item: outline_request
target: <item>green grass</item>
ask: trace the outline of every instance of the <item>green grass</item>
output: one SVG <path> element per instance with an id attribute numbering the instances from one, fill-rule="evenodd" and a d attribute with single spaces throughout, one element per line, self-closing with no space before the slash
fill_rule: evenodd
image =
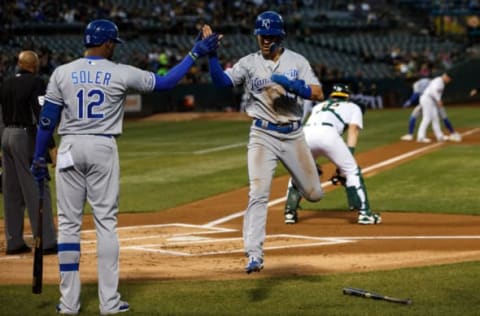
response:
<path id="1" fill-rule="evenodd" d="M 479 262 L 466 263 L 438 266 L 427 268 L 412 268 L 389 271 L 321 276 L 310 276 L 279 278 L 252 278 L 247 280 L 201 281 L 141 281 L 121 282 L 120 289 L 124 298 L 130 302 L 132 315 L 326 315 L 338 316 L 351 315 L 416 315 L 420 316 L 433 315 L 465 316 L 478 315 L 480 300 L 478 293 L 478 276 L 480 272 Z M 58 296 L 58 287 L 53 285 L 44 286 L 44 293 L 39 296 L 31 295 L 29 286 L 0 286 L 1 315 L 52 315 Z M 401 305 L 393 303 L 343 295 L 342 291 L 343 287 L 357 287 L 390 296 L 413 299 L 413 305 Z M 82 288 L 82 310 L 80 315 L 98 315 L 97 287 L 93 284 L 85 284 Z"/>
<path id="2" fill-rule="evenodd" d="M 253 277 L 249 280 L 229 281 L 121 281 L 119 290 L 131 304 L 134 315 L 425 315 L 478 315 L 480 300 L 478 289 L 479 262 L 400 270 L 384 272 L 264 279 Z M 157 211 L 247 185 L 246 146 L 249 122 L 192 121 L 188 122 L 125 122 L 124 135 L 118 139 L 121 162 L 121 212 L 138 212 Z M 439 213 L 480 214 L 477 197 L 480 187 L 476 178 L 480 165 L 478 144 L 472 145 L 464 143 L 443 147 L 439 150 L 390 170 L 384 171 L 366 179 L 372 207 L 380 211 L 425 211 Z M 30 286 L 16 286 L 0 285 L 0 315 L 52 315 L 59 296 L 57 285 L 46 285 L 42 296 L 32 296 Z M 365 118 L 365 130 L 361 135 L 357 153 L 397 141 L 405 133 L 410 110 L 369 111 Z M 392 296 L 411 297 L 415 305 L 406 306 L 354 297 L 346 297 L 340 292 L 344 286 L 360 287 Z M 455 127 L 472 128 L 479 126 L 480 112 L 474 107 L 451 107 L 447 109 Z M 83 284 L 82 291 L 83 315 L 96 315 L 98 311 L 97 284 Z M 344 191 L 340 189 L 328 193 L 321 203 L 311 204 L 312 209 L 345 209 Z M 204 153 L 198 152 L 211 148 L 237 144 L 229 149 Z M 280 166 L 276 174 L 285 174 L 284 168 Z M 3 202 L 0 207 L 0 215 L 3 216 Z"/>
<path id="3" fill-rule="evenodd" d="M 393 211 L 462 214 L 480 215 L 480 205 L 478 201 L 478 194 L 480 186 L 475 181 L 475 171 L 480 169 L 480 146 L 455 144 L 403 164 L 392 169 L 387 170 L 365 179 L 371 207 L 376 211 Z M 302 201 L 301 205 L 304 209 L 315 210 L 345 210 L 347 206 L 344 188 L 340 186 L 336 189 L 328 193 L 320 203 L 311 203 Z"/>

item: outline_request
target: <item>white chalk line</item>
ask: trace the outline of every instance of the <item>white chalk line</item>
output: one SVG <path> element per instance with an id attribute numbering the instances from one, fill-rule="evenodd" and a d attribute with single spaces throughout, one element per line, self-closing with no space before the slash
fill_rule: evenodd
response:
<path id="1" fill-rule="evenodd" d="M 226 232 L 233 232 L 238 230 L 219 227 L 214 226 L 243 215 L 245 211 L 241 211 L 208 223 L 203 225 L 198 225 L 178 223 L 117 227 L 118 232 L 124 231 L 173 227 L 190 228 L 199 229 L 199 232 L 178 233 L 174 234 L 168 233 L 126 238 L 120 238 L 118 242 L 122 242 L 170 237 L 167 239 L 172 241 L 166 245 L 171 246 L 177 246 L 195 244 L 222 242 L 242 242 L 242 237 L 226 238 L 218 238 L 198 237 L 194 235 L 201 235 L 216 234 Z M 353 236 L 341 237 L 317 237 L 298 235 L 290 235 L 283 234 L 279 235 L 267 235 L 266 239 L 282 237 L 283 238 L 293 238 L 311 240 L 315 240 L 318 242 L 293 244 L 290 241 L 288 245 L 276 246 L 266 246 L 263 250 L 284 249 L 302 247 L 324 246 L 328 245 L 354 242 L 362 240 L 404 240 L 408 239 L 425 240 L 441 240 L 480 239 L 479 235 L 465 236 L 364 236 L 357 237 Z M 137 246 L 129 246 L 121 247 L 122 250 L 129 250 L 144 251 L 179 256 L 203 256 L 219 254 L 240 253 L 244 251 L 243 249 L 225 250 L 213 251 L 194 254 L 186 252 L 168 250 L 159 248 L 167 244 L 158 243 L 156 244 L 145 244 Z M 365 173 L 393 163 L 419 153 L 442 145 L 442 143 L 434 143 L 434 144 L 414 150 L 363 169 Z M 27 254 L 23 255 L 0 257 L 0 261 L 22 259 L 31 255 Z M 285 197 L 273 200 L 268 203 L 268 207 L 284 202 Z M 473 134 L 480 131 L 480 128 L 476 128 L 463 133 L 462 136 Z M 94 229 L 89 230 L 83 230 L 82 234 L 96 233 Z M 86 240 L 81 243 L 86 244 L 96 243 L 96 240 Z M 83 254 L 96 253 L 96 250 L 82 251 Z M 322 183 L 322 188 L 332 184 L 330 181 Z"/>
<path id="2" fill-rule="evenodd" d="M 244 142 L 240 143 L 235 143 L 233 144 L 216 147 L 202 150 L 194 151 L 193 154 L 198 155 L 214 152 L 221 151 L 228 149 L 235 148 L 239 147 L 246 146 L 246 143 Z"/>
<path id="3" fill-rule="evenodd" d="M 372 165 L 361 169 L 365 173 L 370 172 L 383 167 L 390 165 L 421 153 L 441 146 L 446 143 L 441 142 L 437 142 L 418 149 L 413 150 L 397 156 L 378 163 Z M 244 215 L 245 210 L 243 210 L 218 219 L 214 221 L 204 224 L 205 227 L 213 227 L 224 223 Z M 286 196 L 271 201 L 266 205 L 269 207 L 282 203 L 286 202 Z M 462 137 L 473 134 L 480 131 L 480 128 L 475 128 L 460 134 Z M 332 181 L 326 181 L 321 184 L 322 188 L 332 185 Z"/>

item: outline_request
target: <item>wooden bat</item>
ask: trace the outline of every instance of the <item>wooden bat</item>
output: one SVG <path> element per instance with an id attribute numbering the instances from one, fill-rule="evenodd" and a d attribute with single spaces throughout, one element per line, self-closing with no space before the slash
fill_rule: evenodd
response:
<path id="1" fill-rule="evenodd" d="M 377 300 L 382 300 L 401 304 L 410 305 L 414 302 L 409 298 L 405 299 L 392 297 L 376 293 L 365 290 L 364 289 L 352 288 L 347 287 L 343 289 L 343 294 L 348 295 L 358 296 L 366 298 L 369 298 Z"/>
<path id="2" fill-rule="evenodd" d="M 43 180 L 38 182 L 39 194 L 38 221 L 37 223 L 34 252 L 33 271 L 33 275 L 32 294 L 40 294 L 42 291 L 43 269 L 43 211 L 44 189 L 44 184 Z"/>

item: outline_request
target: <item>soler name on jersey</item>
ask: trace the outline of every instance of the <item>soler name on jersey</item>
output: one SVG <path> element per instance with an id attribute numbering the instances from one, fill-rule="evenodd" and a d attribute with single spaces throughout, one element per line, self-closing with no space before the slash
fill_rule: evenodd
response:
<path id="1" fill-rule="evenodd" d="M 108 86 L 110 82 L 111 77 L 111 73 L 107 72 L 99 71 L 95 71 L 79 70 L 81 71 L 76 71 L 71 73 L 71 77 L 73 84 L 98 84 Z"/>

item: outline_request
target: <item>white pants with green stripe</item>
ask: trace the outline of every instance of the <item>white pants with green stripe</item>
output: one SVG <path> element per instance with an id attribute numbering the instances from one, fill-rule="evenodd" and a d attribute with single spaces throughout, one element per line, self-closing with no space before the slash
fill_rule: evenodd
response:
<path id="1" fill-rule="evenodd" d="M 366 210 L 367 198 L 362 185 L 360 177 L 358 165 L 355 159 L 341 135 L 331 126 L 322 125 L 318 126 L 308 126 L 304 128 L 305 135 L 307 143 L 315 159 L 321 156 L 325 156 L 340 169 L 341 173 L 345 175 L 346 179 L 346 187 L 354 187 L 362 204 L 360 210 Z"/>

